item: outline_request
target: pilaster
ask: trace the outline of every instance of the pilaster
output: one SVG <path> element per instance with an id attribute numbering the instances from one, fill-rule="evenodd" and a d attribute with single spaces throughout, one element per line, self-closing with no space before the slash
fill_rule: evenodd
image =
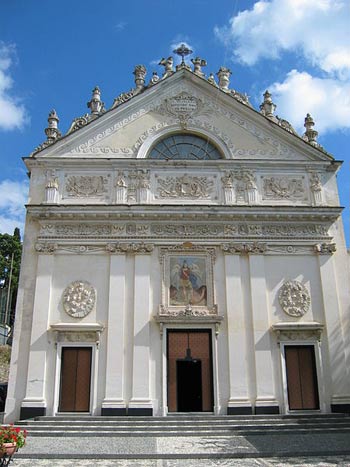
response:
<path id="1" fill-rule="evenodd" d="M 349 368 L 347 364 L 347 351 L 343 333 L 341 311 L 337 289 L 337 284 L 333 255 L 319 253 L 319 262 L 322 290 L 325 321 L 327 330 L 331 377 L 332 381 L 331 400 L 331 408 L 332 412 L 349 412 L 350 408 L 350 381 Z"/>
<path id="2" fill-rule="evenodd" d="M 254 335 L 255 353 L 256 379 L 256 393 L 255 414 L 268 414 L 279 413 L 279 408 L 278 403 L 275 397 L 274 378 L 272 358 L 271 343 L 269 329 L 269 313 L 267 297 L 267 288 L 264 263 L 264 256 L 260 254 L 249 254 L 250 277 L 251 295 L 251 302 L 253 319 Z"/>
<path id="3" fill-rule="evenodd" d="M 228 415 L 252 414 L 251 402 L 248 396 L 247 360 L 246 333 L 245 315 L 244 310 L 240 258 L 240 254 L 231 254 L 227 250 L 224 255 L 225 267 L 226 290 L 227 325 L 228 333 L 228 352 L 229 374 L 229 388 L 230 392 L 227 411 Z"/>
<path id="4" fill-rule="evenodd" d="M 153 415 L 153 406 L 150 397 L 150 317 L 151 298 L 150 294 L 151 288 L 151 282 L 150 278 L 151 268 L 151 257 L 149 253 L 135 254 L 135 272 L 134 295 L 134 340 L 133 367 L 132 398 L 129 404 L 128 415 Z"/>
<path id="5" fill-rule="evenodd" d="M 21 405 L 21 418 L 30 418 L 37 416 L 45 415 L 47 405 L 45 395 L 46 367 L 47 352 L 48 348 L 47 333 L 49 321 L 52 281 L 52 277 L 54 266 L 54 256 L 51 254 L 39 254 L 38 258 L 33 315 L 27 379 L 26 395 Z"/>
<path id="6" fill-rule="evenodd" d="M 110 416 L 117 415 L 126 415 L 126 405 L 123 392 L 124 368 L 124 327 L 125 305 L 125 281 L 126 259 L 125 254 L 111 254 L 110 259 L 109 301 L 108 310 L 107 345 L 106 370 L 106 378 L 105 397 L 102 403 L 102 415 Z"/>

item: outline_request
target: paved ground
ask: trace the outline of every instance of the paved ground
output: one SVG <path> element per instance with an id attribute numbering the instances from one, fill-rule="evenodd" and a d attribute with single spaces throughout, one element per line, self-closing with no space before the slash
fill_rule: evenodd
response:
<path id="1" fill-rule="evenodd" d="M 305 458 L 301 457 L 289 458 L 270 458 L 222 459 L 216 460 L 208 459 L 190 460 L 186 459 L 182 460 L 100 460 L 78 460 L 74 459 L 68 460 L 38 459 L 15 459 L 11 465 L 14 467 L 108 467 L 232 467 L 309 467 L 331 467 L 335 466 L 342 467 L 350 467 L 350 456 L 328 456 L 324 457 Z"/>
<path id="2" fill-rule="evenodd" d="M 56 458 L 66 456 L 67 460 L 71 457 L 82 458 L 128 459 L 132 458 L 149 459 L 156 458 L 165 460 L 184 458 L 194 459 L 215 457 L 222 458 L 287 457 L 296 454 L 300 456 L 323 456 L 350 455 L 350 433 L 325 433 L 290 433 L 281 435 L 269 434 L 268 436 L 263 435 L 199 436 L 133 437 L 100 437 L 96 438 L 76 437 L 33 437 L 29 438 L 26 446 L 19 451 L 17 457 Z"/>

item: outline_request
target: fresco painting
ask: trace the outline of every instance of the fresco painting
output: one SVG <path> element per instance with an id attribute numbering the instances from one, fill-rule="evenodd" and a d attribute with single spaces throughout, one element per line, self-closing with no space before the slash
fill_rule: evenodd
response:
<path id="1" fill-rule="evenodd" d="M 207 288 L 206 265 L 206 257 L 194 256 L 170 256 L 170 276 L 169 299 L 169 306 L 185 306 L 189 304 L 195 306 L 207 306 Z"/>

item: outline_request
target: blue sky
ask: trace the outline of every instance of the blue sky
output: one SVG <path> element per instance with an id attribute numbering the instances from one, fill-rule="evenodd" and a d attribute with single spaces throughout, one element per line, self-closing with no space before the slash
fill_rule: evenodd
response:
<path id="1" fill-rule="evenodd" d="M 150 79 L 154 70 L 162 71 L 157 64 L 160 58 L 169 56 L 174 47 L 181 42 L 188 44 L 197 55 L 207 60 L 206 74 L 216 73 L 221 66 L 228 66 L 232 71 L 230 87 L 249 95 L 253 106 L 258 109 L 264 90 L 269 89 L 277 106 L 276 114 L 292 123 L 300 135 L 304 132 L 304 116 L 309 112 L 314 117 L 315 127 L 319 132 L 318 142 L 338 160 L 345 160 L 338 177 L 341 204 L 346 207 L 343 218 L 349 244 L 349 156 L 348 152 L 350 129 L 350 0 L 268 0 L 264 1 L 154 0 L 126 2 L 107 0 L 98 2 L 86 0 L 51 2 L 39 0 L 0 1 L 0 232 L 12 233 L 15 226 L 23 227 L 24 211 L 28 183 L 21 157 L 26 156 L 45 139 L 44 129 L 47 125 L 48 112 L 54 107 L 60 118 L 59 126 L 62 132 L 67 131 L 73 119 L 88 112 L 86 105 L 96 84 L 100 86 L 103 100 L 108 109 L 117 95 L 130 89 L 134 84 L 132 72 L 136 64 L 145 64 Z"/>

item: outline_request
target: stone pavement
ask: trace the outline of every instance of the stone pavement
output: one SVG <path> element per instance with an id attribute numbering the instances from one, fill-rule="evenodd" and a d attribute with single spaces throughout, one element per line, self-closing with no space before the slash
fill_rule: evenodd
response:
<path id="1" fill-rule="evenodd" d="M 342 467 L 350 467 L 350 456 L 331 456 L 319 457 L 306 457 L 280 458 L 263 458 L 229 459 L 195 459 L 171 460 L 167 459 L 147 460 L 137 460 L 133 459 L 127 460 L 103 460 L 83 459 L 79 460 L 75 459 L 66 460 L 62 459 L 15 459 L 11 467 L 111 467 L 232 467 L 311 467 L 331 467 L 335 466 Z"/>

